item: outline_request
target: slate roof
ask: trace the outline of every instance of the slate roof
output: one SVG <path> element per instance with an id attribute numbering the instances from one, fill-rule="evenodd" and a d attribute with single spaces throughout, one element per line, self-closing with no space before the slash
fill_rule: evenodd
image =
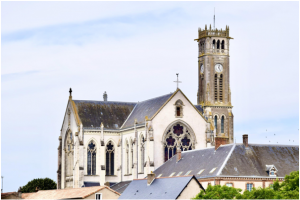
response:
<path id="1" fill-rule="evenodd" d="M 293 171 L 299 170 L 299 146 L 289 145 L 280 145 L 258 144 L 249 144 L 247 150 L 243 144 L 237 144 L 225 165 L 220 175 L 228 176 L 269 176 L 266 170 L 266 165 L 274 165 L 278 169 L 277 174 L 278 177 L 284 177 L 289 174 Z"/>
<path id="2" fill-rule="evenodd" d="M 196 177 L 190 176 L 183 176 L 181 177 L 167 177 L 157 178 L 152 182 L 150 186 L 147 186 L 147 179 L 139 179 L 133 180 L 123 193 L 121 195 L 118 199 L 176 199 L 181 193 L 190 181 Z"/>
<path id="3" fill-rule="evenodd" d="M 214 147 L 188 151 L 183 151 L 181 155 L 181 159 L 176 163 L 176 155 L 174 156 L 154 171 L 156 177 L 162 174 L 161 177 L 170 176 L 175 171 L 174 177 L 175 176 L 182 171 L 181 175 L 185 175 L 188 171 L 192 171 L 187 175 L 193 175 L 197 177 L 207 177 L 216 176 L 219 169 L 220 169 L 232 147 L 232 145 L 225 145 L 220 147 L 216 152 Z M 200 175 L 196 175 L 201 169 L 205 169 Z M 210 171 L 214 168 L 217 167 L 211 174 Z"/>
<path id="4" fill-rule="evenodd" d="M 220 146 L 215 152 L 215 147 L 196 150 L 186 151 L 182 152 L 182 158 L 176 163 L 176 155 L 170 159 L 154 171 L 156 177 L 162 174 L 161 176 L 170 176 L 171 173 L 175 172 L 174 177 L 181 171 L 181 175 L 184 175 L 191 170 L 190 175 L 195 175 L 196 178 L 203 178 L 221 176 L 236 176 L 244 177 L 242 176 L 259 177 L 270 177 L 266 170 L 266 165 L 273 165 L 278 169 L 277 174 L 278 177 L 283 177 L 293 171 L 299 170 L 299 146 L 285 145 L 254 144 L 248 144 L 247 150 L 243 144 L 229 144 Z M 203 169 L 204 169 L 201 174 L 197 174 Z M 216 169 L 211 172 L 215 167 Z"/>
<path id="5" fill-rule="evenodd" d="M 67 189 L 41 190 L 37 192 L 33 193 L 23 193 L 22 196 L 23 199 L 62 199 L 81 198 L 85 198 L 105 188 L 117 194 L 117 195 L 121 195 L 119 193 L 113 190 L 106 186 L 97 186 L 95 187 L 73 188 Z"/>
<path id="6" fill-rule="evenodd" d="M 139 125 L 145 122 L 145 116 L 148 116 L 149 120 L 161 107 L 173 94 L 174 93 L 172 93 L 161 96 L 140 102 L 139 101 L 128 118 L 122 127 L 123 128 L 128 128 L 133 126 L 134 124 L 136 118 Z"/>
<path id="7" fill-rule="evenodd" d="M 110 187 L 112 189 L 121 194 L 123 193 L 123 192 L 129 185 L 132 181 L 125 181 L 117 183 Z"/>
<path id="8" fill-rule="evenodd" d="M 203 109 L 201 105 L 194 105 L 197 109 L 198 111 L 199 109 L 200 113 L 204 114 L 203 113 Z"/>
<path id="9" fill-rule="evenodd" d="M 93 124 L 93 127 L 100 127 L 101 121 L 104 125 L 104 128 L 109 129 L 119 129 L 127 118 L 133 109 L 136 103 L 132 102 L 124 102 L 104 101 L 100 101 L 78 100 L 73 100 L 76 106 L 78 113 L 80 119 L 84 127 L 91 127 Z"/>
<path id="10" fill-rule="evenodd" d="M 84 182 L 84 186 L 82 187 L 87 187 L 100 186 L 100 182 Z"/>

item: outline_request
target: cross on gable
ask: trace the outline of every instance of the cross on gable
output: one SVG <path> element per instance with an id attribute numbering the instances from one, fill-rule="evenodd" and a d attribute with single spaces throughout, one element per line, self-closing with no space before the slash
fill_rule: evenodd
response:
<path id="1" fill-rule="evenodd" d="M 179 87 L 178 88 L 179 85 L 178 84 L 182 82 L 178 80 L 178 77 L 179 73 L 176 73 L 177 77 L 177 81 L 173 81 L 177 83 L 177 90 Z"/>

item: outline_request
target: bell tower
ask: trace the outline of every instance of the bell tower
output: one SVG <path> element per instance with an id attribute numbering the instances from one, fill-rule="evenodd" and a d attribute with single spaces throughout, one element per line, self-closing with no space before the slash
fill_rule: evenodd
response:
<path id="1" fill-rule="evenodd" d="M 198 42 L 199 51 L 198 52 L 198 83 L 197 104 L 202 106 L 205 115 L 214 127 L 214 132 L 211 136 L 207 137 L 208 143 L 214 144 L 214 137 L 228 137 L 229 143 L 233 143 L 234 134 L 233 131 L 233 120 L 230 85 L 230 67 L 229 42 L 231 38 L 229 35 L 229 26 L 226 26 L 225 30 L 212 29 L 210 24 L 209 30 L 205 24 L 205 29 L 198 28 L 198 39 L 194 40 Z"/>

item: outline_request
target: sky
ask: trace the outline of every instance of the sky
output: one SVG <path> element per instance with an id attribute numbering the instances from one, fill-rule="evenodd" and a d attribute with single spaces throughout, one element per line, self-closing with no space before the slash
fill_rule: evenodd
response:
<path id="1" fill-rule="evenodd" d="M 192 103 L 196 104 L 198 84 L 198 48 L 197 43 L 198 29 L 213 23 L 214 7 L 216 15 L 215 28 L 224 29 L 228 24 L 230 28 L 230 35 L 234 38 L 230 43 L 230 81 L 234 119 L 234 131 L 236 143 L 241 143 L 243 134 L 249 134 L 249 143 L 299 145 L 299 2 L 142 2 L 15 2 L 3 1 L 1 5 L 1 174 L 4 178 L 4 192 L 15 191 L 32 179 L 48 177 L 56 181 L 58 140 L 71 86 L 73 99 L 86 100 L 103 100 L 103 92 L 107 92 L 109 101 L 138 102 L 176 91 L 176 73 L 179 73 L 180 88 Z"/>

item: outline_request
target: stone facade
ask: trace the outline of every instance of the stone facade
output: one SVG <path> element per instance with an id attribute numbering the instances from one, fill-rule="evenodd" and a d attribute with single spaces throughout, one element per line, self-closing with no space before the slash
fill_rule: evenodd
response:
<path id="1" fill-rule="evenodd" d="M 107 182 L 112 183 L 144 178 L 149 173 L 157 168 L 174 155 L 177 153 L 176 149 L 186 150 L 203 148 L 207 147 L 206 139 L 206 135 L 212 131 L 208 122 L 202 114 L 186 97 L 178 88 L 152 116 L 145 116 L 143 124 L 135 120 L 132 125 L 125 128 L 123 127 L 135 113 L 137 108 L 133 109 L 124 123 L 122 127 L 115 129 L 108 129 L 104 123 L 90 127 L 84 127 L 82 122 L 84 119 L 79 117 L 79 107 L 75 105 L 76 101 L 70 96 L 59 138 L 57 182 L 59 189 L 70 188 L 81 188 L 86 182 L 93 183 L 100 183 L 101 186 Z M 176 108 L 180 99 L 181 112 L 178 116 Z M 173 130 L 175 126 L 181 127 L 181 135 Z M 168 145 L 166 141 L 170 139 L 173 141 Z M 155 98 L 149 101 L 156 102 Z"/>
<path id="2" fill-rule="evenodd" d="M 233 125 L 233 118 L 231 100 L 230 79 L 229 40 L 234 38 L 229 37 L 229 28 L 227 25 L 225 30 L 212 29 L 205 26 L 204 30 L 198 29 L 198 39 L 194 39 L 198 42 L 199 47 L 198 62 L 198 85 L 197 101 L 198 105 L 202 105 L 204 110 L 205 115 L 214 125 L 215 129 L 213 135 L 210 140 L 211 144 L 214 145 L 214 137 L 219 136 L 224 136 L 229 139 L 229 143 L 233 143 L 234 138 Z"/>

